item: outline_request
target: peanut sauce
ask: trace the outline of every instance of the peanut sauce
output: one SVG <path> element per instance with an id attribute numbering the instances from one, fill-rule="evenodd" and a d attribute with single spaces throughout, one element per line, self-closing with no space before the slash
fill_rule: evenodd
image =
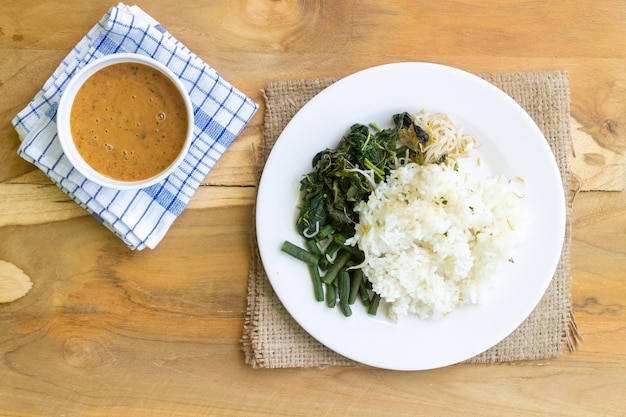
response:
<path id="1" fill-rule="evenodd" d="M 171 165 L 177 157 L 184 145 L 188 124 L 184 99 L 172 81 L 159 71 L 149 66 L 135 63 L 119 63 L 104 68 L 90 77 L 78 91 L 71 110 L 70 123 L 72 136 L 79 153 L 93 169 L 110 178 L 123 181 L 133 181 L 151 178 Z"/>

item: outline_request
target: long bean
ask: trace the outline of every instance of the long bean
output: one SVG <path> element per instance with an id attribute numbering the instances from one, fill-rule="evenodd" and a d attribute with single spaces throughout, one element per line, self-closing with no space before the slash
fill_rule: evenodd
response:
<path id="1" fill-rule="evenodd" d="M 319 261 L 319 257 L 304 249 L 288 241 L 285 241 L 281 248 L 282 251 L 290 255 L 307 263 L 307 264 L 316 265 Z"/>
<path id="2" fill-rule="evenodd" d="M 325 285 L 326 291 L 326 303 L 328 307 L 333 308 L 336 306 L 337 298 L 337 287 L 335 287 L 332 283 L 328 283 Z"/>
<path id="3" fill-rule="evenodd" d="M 333 262 L 332 260 L 340 249 L 344 246 L 333 239 L 327 246 L 324 251 L 323 255 L 320 260 L 319 266 L 323 269 L 327 269 L 331 266 Z"/>
<path id="4" fill-rule="evenodd" d="M 359 286 L 359 295 L 362 302 L 368 308 L 371 302 L 369 293 L 367 288 L 366 281 L 362 280 Z"/>
<path id="5" fill-rule="evenodd" d="M 334 232 L 334 228 L 331 225 L 327 224 L 322 227 L 318 233 L 314 238 L 318 241 L 320 241 L 324 239 L 330 235 Z"/>
<path id="6" fill-rule="evenodd" d="M 348 317 L 352 315 L 352 311 L 348 302 L 350 293 L 350 277 L 348 272 L 343 268 L 339 273 L 338 279 L 339 299 L 339 304 L 344 316 Z"/>
<path id="7" fill-rule="evenodd" d="M 367 311 L 369 315 L 376 315 L 379 304 L 381 298 L 380 294 L 376 293 L 374 293 L 371 299 L 371 301 Z"/>
<path id="8" fill-rule="evenodd" d="M 355 303 L 358 296 L 370 315 L 376 315 L 381 296 L 371 291 L 372 287 L 371 282 L 365 279 L 361 269 L 356 269 L 350 273 L 347 268 L 355 264 L 356 260 L 354 259 L 355 251 L 350 249 L 350 247 L 343 245 L 345 238 L 339 236 L 329 243 L 323 253 L 316 238 L 304 240 L 307 250 L 289 241 L 285 241 L 281 247 L 282 251 L 306 263 L 312 279 L 315 300 L 320 302 L 325 300 L 328 307 L 333 308 L 338 304 L 344 316 L 348 317 L 352 315 L 351 305 Z M 328 261 L 329 265 L 323 277 L 320 272 L 320 268 L 324 269 L 324 261 Z M 330 257 L 336 250 L 337 254 L 331 264 Z"/>
<path id="9" fill-rule="evenodd" d="M 307 264 L 309 269 L 313 284 L 315 300 L 320 302 L 324 300 L 324 296 L 323 283 L 322 283 L 318 267 L 315 265 Z"/>
<path id="10" fill-rule="evenodd" d="M 340 271 L 348 261 L 352 255 L 348 252 L 345 251 L 338 254 L 334 262 L 328 270 L 322 279 L 323 282 L 328 284 L 334 281 Z"/>
<path id="11" fill-rule="evenodd" d="M 348 304 L 354 304 L 359 293 L 361 283 L 363 276 L 363 271 L 360 269 L 356 269 L 352 274 L 350 285 L 350 291 L 348 299 Z"/>
<path id="12" fill-rule="evenodd" d="M 309 251 L 315 255 L 319 257 L 323 256 L 322 255 L 322 252 L 317 243 L 316 240 L 312 239 L 306 239 L 305 243 Z"/>

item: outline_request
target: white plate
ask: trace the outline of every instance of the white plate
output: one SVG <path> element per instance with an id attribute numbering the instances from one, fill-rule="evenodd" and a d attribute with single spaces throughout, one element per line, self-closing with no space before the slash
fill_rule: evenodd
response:
<path id="1" fill-rule="evenodd" d="M 559 260 L 565 231 L 565 199 L 558 167 L 544 136 L 530 117 L 513 99 L 491 84 L 476 76 L 454 68 L 429 63 L 399 63 L 375 67 L 351 75 L 325 89 L 301 109 L 282 132 L 269 157 L 259 185 L 256 221 L 260 254 L 272 287 L 289 313 L 309 334 L 332 350 L 361 363 L 382 368 L 402 370 L 422 370 L 450 365 L 472 357 L 495 345 L 517 328 L 536 306 L 551 281 Z M 305 264 L 279 251 L 284 240 L 303 243 L 294 226 L 299 198 L 299 182 L 303 174 L 310 172 L 312 157 L 323 148 L 335 146 L 352 124 L 376 122 L 382 127 L 391 126 L 391 115 L 405 111 L 415 113 L 422 109 L 446 113 L 478 139 L 483 167 L 511 178 L 522 176 L 526 180 L 525 198 L 521 201 L 532 218 L 515 255 L 515 263 L 506 265 L 497 279 L 498 285 L 483 304 L 459 307 L 445 318 L 430 321 L 408 316 L 396 323 L 385 318 L 380 310 L 377 317 L 368 316 L 357 300 L 351 317 L 345 319 L 339 309 L 330 309 L 322 302 L 315 301 L 308 271 Z"/>

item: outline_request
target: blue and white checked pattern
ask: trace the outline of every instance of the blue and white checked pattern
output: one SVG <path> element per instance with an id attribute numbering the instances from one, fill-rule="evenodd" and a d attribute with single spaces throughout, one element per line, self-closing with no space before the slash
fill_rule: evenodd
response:
<path id="1" fill-rule="evenodd" d="M 68 55 L 28 106 L 14 118 L 13 124 L 22 141 L 18 152 L 20 156 L 39 167 L 68 195 L 123 240 L 132 249 L 154 248 L 162 239 L 176 218 L 185 208 L 208 173 L 256 112 L 259 106 L 227 82 L 212 68 L 190 51 L 137 6 L 130 7 L 120 3 L 117 7 L 113 7 L 89 32 Z M 164 63 L 180 78 L 190 94 L 195 116 L 194 140 L 187 157 L 178 169 L 163 182 L 139 191 L 121 191 L 101 187 L 87 180 L 70 165 L 57 138 L 56 111 L 63 88 L 74 73 L 89 62 L 102 56 L 119 52 L 130 52 L 144 54 Z"/>

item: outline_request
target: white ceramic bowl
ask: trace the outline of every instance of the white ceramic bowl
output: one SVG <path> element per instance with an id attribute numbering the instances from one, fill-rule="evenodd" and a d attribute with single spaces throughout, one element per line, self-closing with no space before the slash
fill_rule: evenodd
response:
<path id="1" fill-rule="evenodd" d="M 57 112 L 57 129 L 60 142 L 66 156 L 75 169 L 79 171 L 87 179 L 105 187 L 122 190 L 133 189 L 141 189 L 162 181 L 176 169 L 186 156 L 193 138 L 194 118 L 193 109 L 189 95 L 181 81 L 169 68 L 152 58 L 138 54 L 130 53 L 119 53 L 102 57 L 87 64 L 74 75 L 65 87 L 60 100 Z M 188 120 L 188 125 L 184 144 L 177 158 L 164 170 L 152 177 L 136 181 L 121 181 L 106 176 L 93 169 L 81 156 L 76 147 L 70 130 L 70 116 L 75 96 L 81 87 L 89 77 L 98 71 L 108 66 L 126 62 L 143 64 L 158 70 L 170 79 L 178 89 L 185 103 Z"/>

